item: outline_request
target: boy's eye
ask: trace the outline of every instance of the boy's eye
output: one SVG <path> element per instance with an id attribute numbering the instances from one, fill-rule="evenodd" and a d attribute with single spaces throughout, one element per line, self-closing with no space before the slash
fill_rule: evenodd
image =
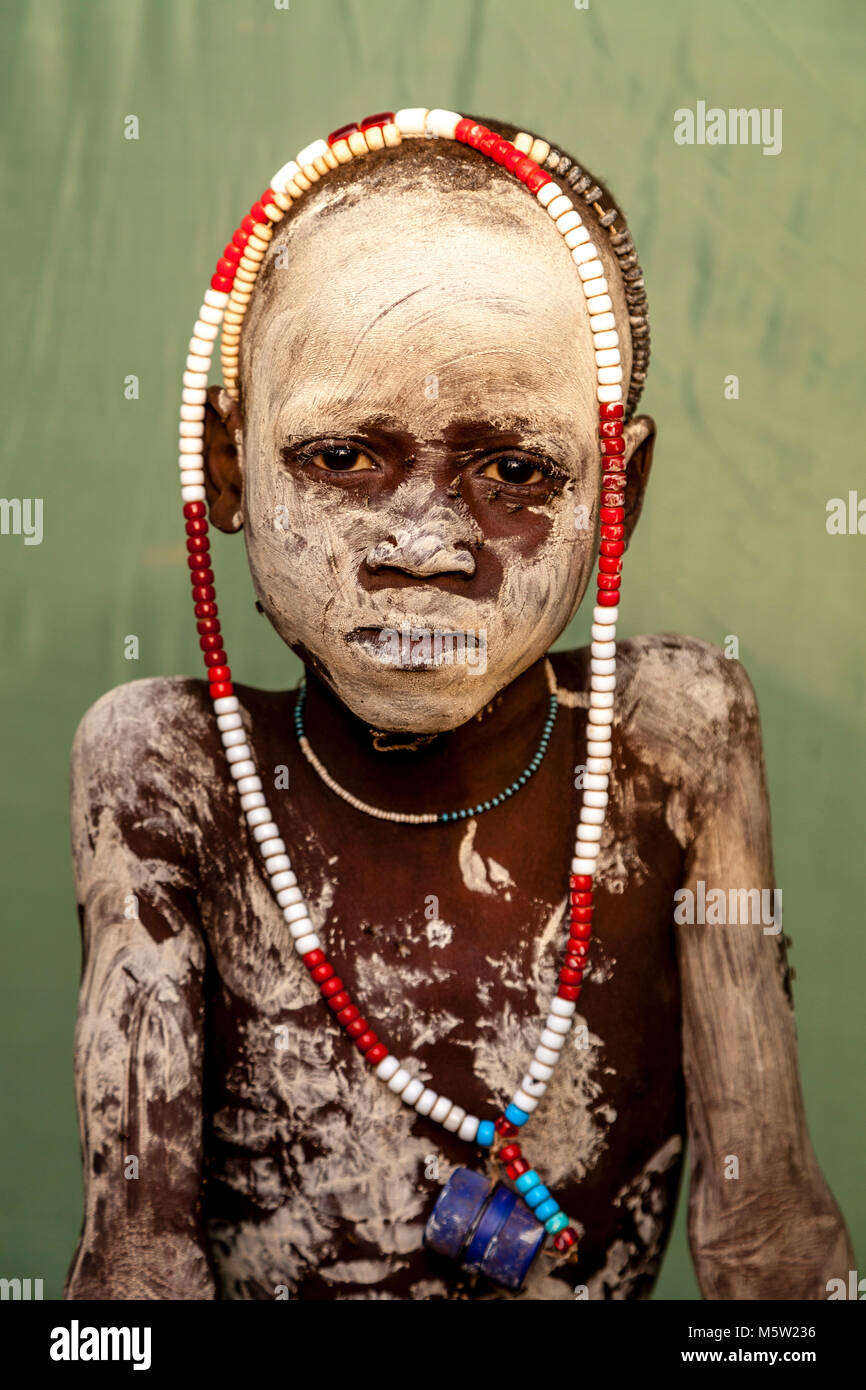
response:
<path id="1" fill-rule="evenodd" d="M 515 485 L 530 485 L 536 483 L 546 476 L 545 472 L 530 460 L 518 457 L 503 457 L 494 460 L 483 469 L 482 476 L 490 478 L 497 482 Z"/>
<path id="2" fill-rule="evenodd" d="M 309 456 L 312 463 L 316 466 L 326 471 L 337 472 L 352 472 L 372 469 L 374 465 L 367 455 L 357 448 L 350 446 L 333 446 L 319 451 Z"/>

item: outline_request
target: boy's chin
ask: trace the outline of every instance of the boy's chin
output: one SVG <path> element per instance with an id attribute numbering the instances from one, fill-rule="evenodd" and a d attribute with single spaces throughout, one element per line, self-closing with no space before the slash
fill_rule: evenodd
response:
<path id="1" fill-rule="evenodd" d="M 358 677 L 342 672 L 332 684 L 336 694 L 357 718 L 378 731 L 405 734 L 436 734 L 452 731 L 474 717 L 493 699 L 505 681 L 497 682 L 495 674 L 488 670 L 483 673 L 465 669 L 400 669 Z"/>

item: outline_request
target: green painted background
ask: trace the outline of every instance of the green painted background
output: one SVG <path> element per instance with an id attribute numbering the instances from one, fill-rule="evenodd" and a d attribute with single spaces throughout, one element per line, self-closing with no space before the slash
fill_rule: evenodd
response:
<path id="1" fill-rule="evenodd" d="M 287 13 L 264 0 L 3 0 L 2 43 L 2 496 L 44 498 L 43 545 L 2 536 L 2 908 L 5 928 L 0 1041 L 4 1069 L 0 1275 L 45 1278 L 47 1295 L 57 1296 L 80 1222 L 78 1153 L 71 1082 L 71 1042 L 80 955 L 65 822 L 68 750 L 78 718 L 105 689 L 140 676 L 199 671 L 178 520 L 175 427 L 180 370 L 205 277 L 234 223 L 276 167 L 308 140 L 366 111 L 425 102 L 515 120 L 561 141 L 614 186 L 633 227 L 650 291 L 654 357 L 645 404 L 660 424 L 653 485 L 630 561 L 625 633 L 674 629 L 719 642 L 736 633 L 763 712 L 786 930 L 792 935 L 804 1090 L 817 1153 L 863 1253 L 866 1206 L 863 1175 L 863 565 L 866 537 L 827 536 L 826 501 L 866 487 L 854 424 L 862 396 L 861 282 L 863 5 L 857 0 L 592 0 L 586 12 L 566 0 L 292 0 Z M 221 601 L 236 666 L 250 682 L 276 686 L 294 677 L 294 663 L 254 610 L 240 543 L 218 538 Z M 708 105 L 783 108 L 783 153 L 772 159 L 753 147 L 676 147 L 672 112 L 703 99 Z M 681 1213 L 657 1294 L 671 1299 L 696 1296 Z M 141 660 L 124 660 L 124 635 L 139 635 Z M 141 400 L 124 400 L 124 377 L 140 376 Z M 122 138 L 126 115 L 140 117 L 140 140 Z M 724 377 L 738 374 L 740 400 L 724 399 Z"/>

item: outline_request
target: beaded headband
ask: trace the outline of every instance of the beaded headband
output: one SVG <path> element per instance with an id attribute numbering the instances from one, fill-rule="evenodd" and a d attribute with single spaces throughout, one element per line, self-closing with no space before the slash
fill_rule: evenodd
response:
<path id="1" fill-rule="evenodd" d="M 180 424 L 180 476 L 194 608 L 218 729 L 246 820 L 295 947 L 339 1022 L 376 1074 L 402 1101 L 470 1142 L 489 1149 L 495 1137 L 513 1138 L 538 1104 L 571 1025 L 581 989 L 593 913 L 593 878 L 601 845 L 611 766 L 617 613 L 625 539 L 625 472 L 623 422 L 638 400 L 650 353 L 643 281 L 628 232 L 611 230 L 619 214 L 598 205 L 601 189 L 570 160 L 526 132 L 507 141 L 471 119 L 443 110 L 408 109 L 369 117 L 308 146 L 281 168 L 242 222 L 219 260 L 194 327 L 184 374 Z M 204 469 L 204 431 L 206 390 L 212 353 L 222 323 L 221 360 L 225 390 L 238 399 L 240 335 L 257 276 L 276 225 L 313 184 L 332 170 L 372 151 L 399 146 L 404 137 L 455 140 L 481 152 L 522 182 L 548 213 L 574 261 L 586 301 L 595 352 L 600 445 L 603 468 L 600 503 L 600 549 L 592 632 L 586 773 L 569 883 L 570 933 L 545 1029 L 531 1065 L 505 1112 L 494 1122 L 480 1120 L 410 1075 L 366 1023 L 326 959 L 257 772 L 223 644 L 210 559 Z M 634 364 L 627 403 L 623 398 L 623 369 L 613 304 L 597 249 L 573 202 L 552 178 L 551 167 L 592 206 L 609 235 L 624 273 Z M 501 1152 L 512 1160 L 506 1170 L 531 1208 L 545 1194 L 535 1213 L 562 1252 L 576 1240 L 563 1214 L 513 1143 Z M 439 819 L 463 819 L 467 811 Z"/>

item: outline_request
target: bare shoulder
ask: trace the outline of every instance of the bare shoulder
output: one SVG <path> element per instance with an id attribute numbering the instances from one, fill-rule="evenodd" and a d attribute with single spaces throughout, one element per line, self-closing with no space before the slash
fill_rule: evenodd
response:
<path id="1" fill-rule="evenodd" d="M 173 762 L 181 767 L 209 732 L 207 689 L 204 682 L 182 677 L 137 679 L 110 690 L 89 707 L 77 727 L 71 751 L 72 778 L 115 773 L 138 780 Z"/>
<path id="2" fill-rule="evenodd" d="M 742 665 L 709 642 L 679 634 L 663 633 L 635 637 L 617 643 L 617 682 L 614 719 L 621 738 L 641 764 L 656 768 L 669 784 L 694 790 L 724 776 L 732 749 L 750 748 L 760 758 L 761 748 L 757 703 L 753 687 Z M 587 648 L 560 654 L 558 665 L 563 681 L 580 680 L 585 690 L 589 682 L 589 653 Z"/>

